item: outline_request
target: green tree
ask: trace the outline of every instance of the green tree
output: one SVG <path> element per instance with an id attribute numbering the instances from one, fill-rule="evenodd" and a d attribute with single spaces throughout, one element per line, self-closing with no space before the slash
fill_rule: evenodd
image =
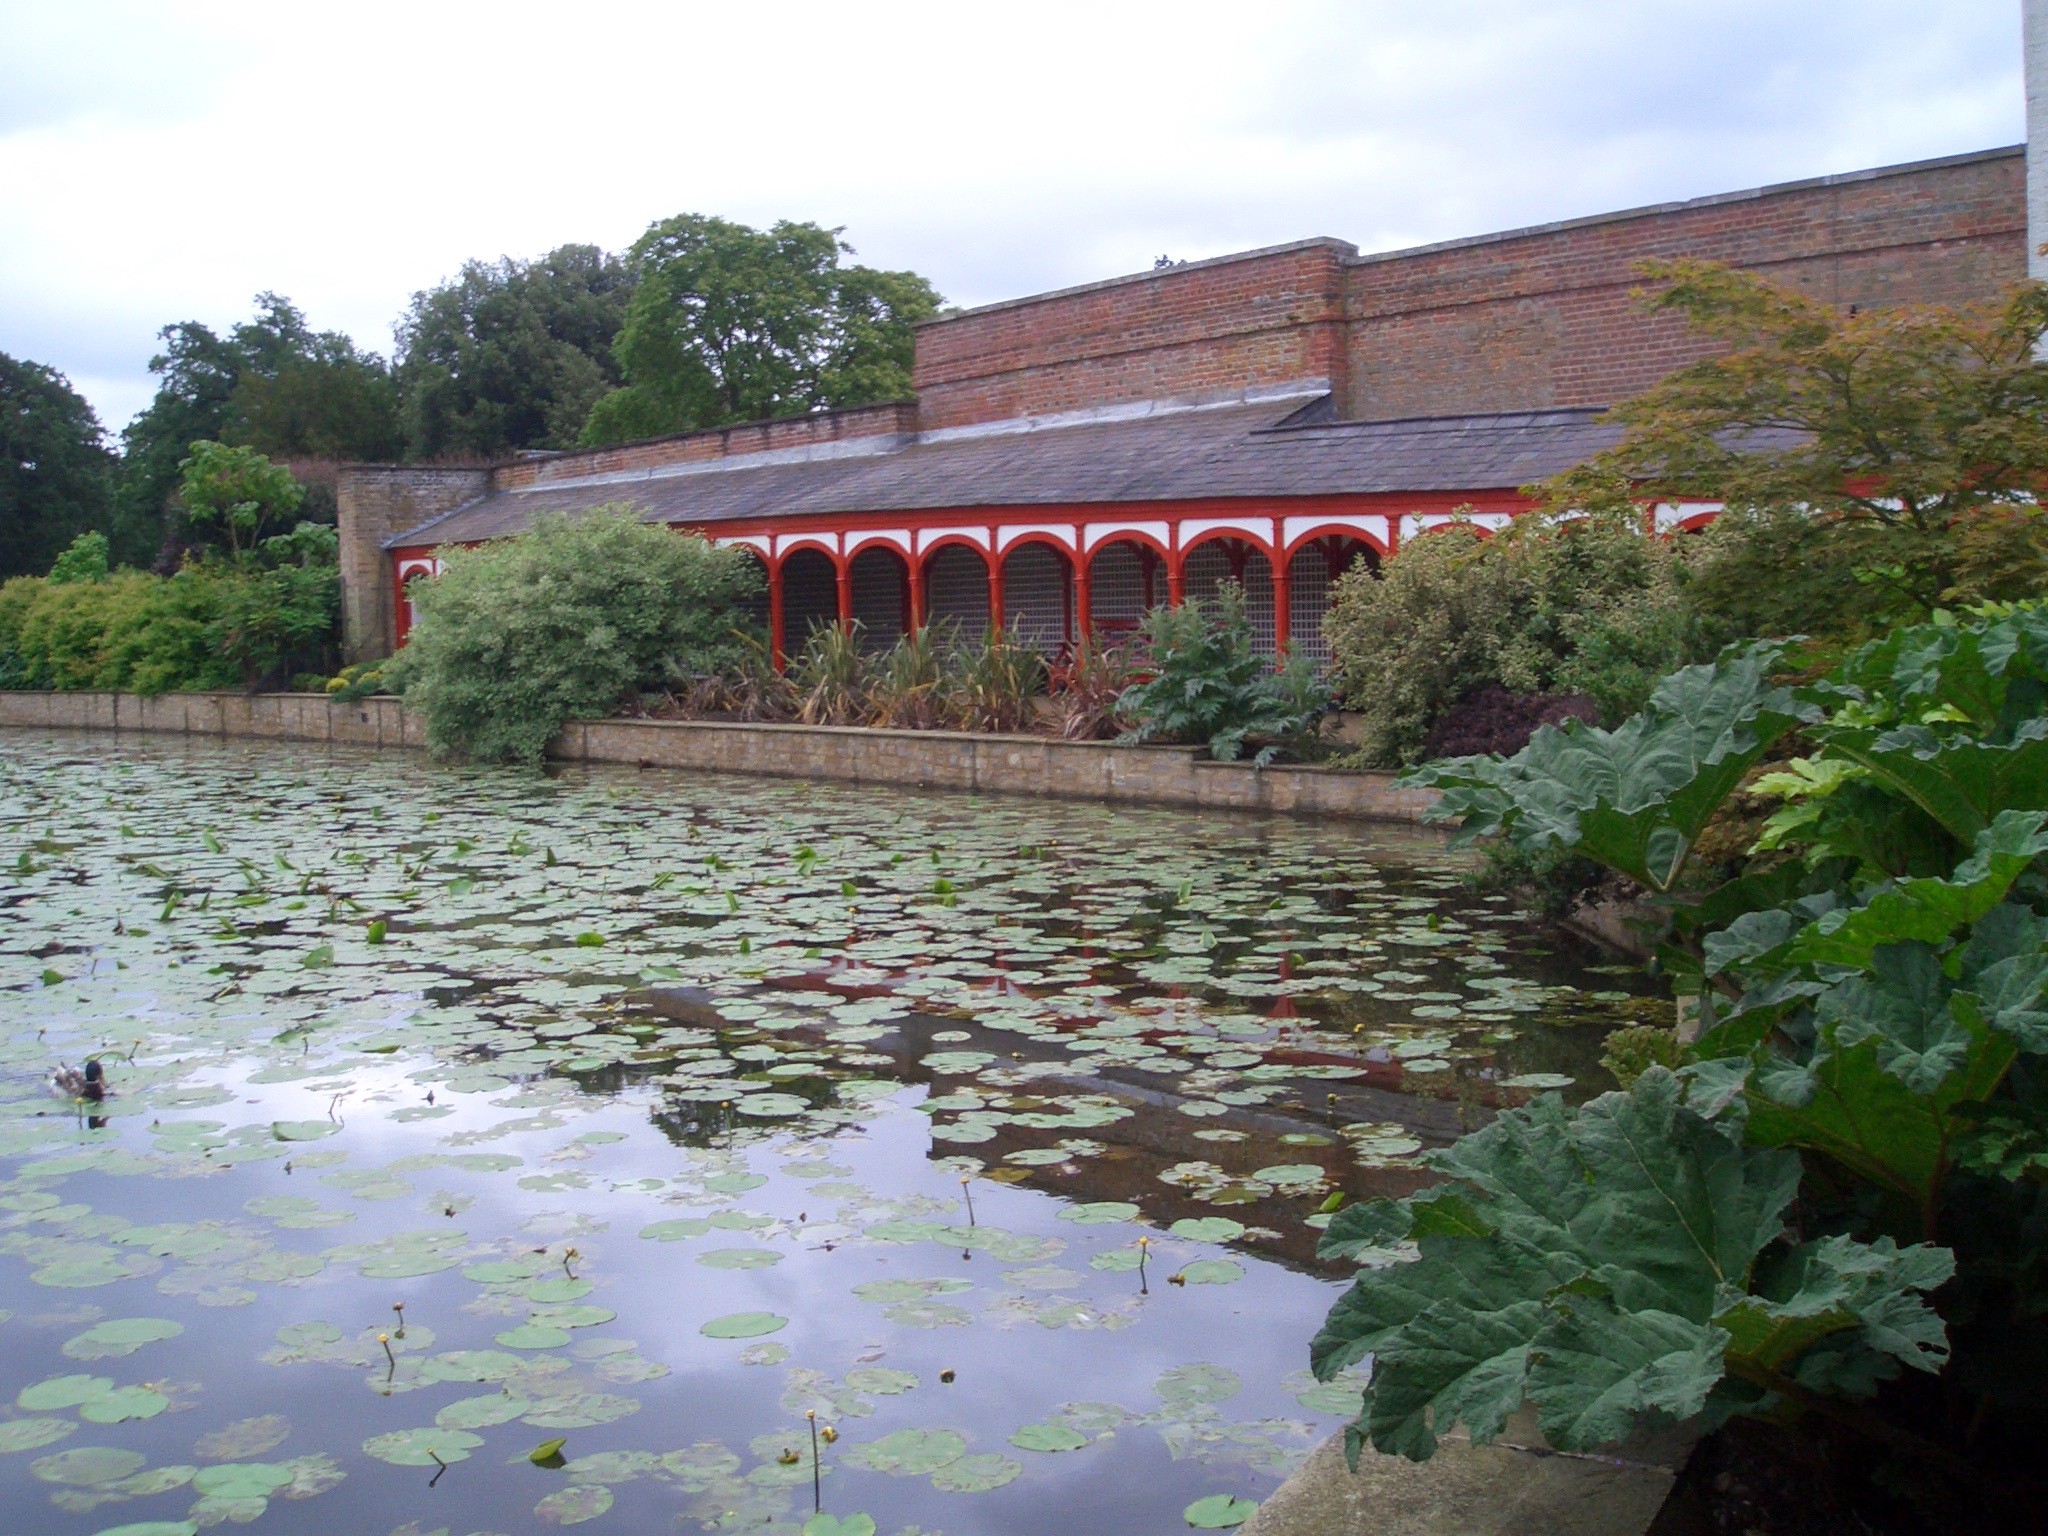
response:
<path id="1" fill-rule="evenodd" d="M 653 225 L 631 250 L 638 281 L 614 350 L 628 383 L 596 402 L 582 435 L 590 445 L 901 397 L 910 391 L 914 322 L 935 313 L 940 298 L 918 274 L 839 265 L 852 251 L 833 230 L 783 220 L 766 232 L 703 215 L 683 215 Z"/>
<path id="2" fill-rule="evenodd" d="M 102 429 L 90 405 L 72 389 L 64 376 L 44 365 L 0 354 L 0 577 L 43 572 L 79 532 L 106 519 L 112 459 L 104 443 Z"/>
<path id="3" fill-rule="evenodd" d="M 183 463 L 199 440 L 237 444 L 274 457 L 354 460 L 395 458 L 400 450 L 396 388 L 383 361 L 336 332 L 314 332 L 291 301 L 267 291 L 256 297 L 256 314 L 223 337 L 196 320 L 167 326 L 159 334 L 165 348 L 149 362 L 162 381 L 150 406 L 123 430 L 123 454 L 111 533 L 117 559 L 145 564 L 180 526 L 176 513 Z"/>
<path id="4" fill-rule="evenodd" d="M 590 245 L 565 245 L 534 261 L 469 262 L 455 279 L 415 294 L 398 330 L 397 377 L 407 454 L 422 459 L 453 455 L 493 458 L 521 448 L 573 448 L 595 401 L 622 382 L 613 349 L 633 287 L 633 271 L 623 259 Z"/>
<path id="5" fill-rule="evenodd" d="M 218 528 L 233 556 L 240 557 L 254 552 L 266 533 L 297 512 L 305 493 L 289 472 L 252 448 L 207 441 L 194 442 L 190 456 L 181 463 L 180 494 L 186 516 L 200 528 Z"/>
<path id="6" fill-rule="evenodd" d="M 1723 501 L 1747 544 L 1726 547 L 1717 573 L 1705 573 L 1698 601 L 1722 607 L 1752 626 L 1809 628 L 1856 636 L 1965 602 L 2030 596 L 2048 582 L 2048 523 L 2035 506 L 2035 491 L 2048 471 L 2048 372 L 2036 352 L 2048 330 L 2048 285 L 2024 284 L 2001 303 L 1967 307 L 1907 306 L 1844 310 L 1760 277 L 1710 262 L 1646 263 L 1641 270 L 1660 287 L 1643 298 L 1650 311 L 1680 316 L 1721 346 L 1719 354 L 1675 373 L 1610 413 L 1626 430 L 1621 443 L 1537 489 L 1554 509 L 1626 505 L 1643 499 Z"/>

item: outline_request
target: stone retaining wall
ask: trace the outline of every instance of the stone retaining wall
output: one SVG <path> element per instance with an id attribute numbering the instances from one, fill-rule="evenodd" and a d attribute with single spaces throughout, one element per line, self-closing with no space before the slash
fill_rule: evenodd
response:
<path id="1" fill-rule="evenodd" d="M 1308 815 L 1418 822 L 1434 793 L 1393 788 L 1391 774 L 1279 765 L 1262 770 L 1202 760 L 1195 749 L 1066 742 L 1036 737 L 857 728 L 616 719 L 570 725 L 550 750 L 555 759 L 876 784 Z M 423 746 L 423 724 L 394 698 L 370 698 L 351 704 L 314 694 L 181 693 L 150 697 L 100 692 L 0 692 L 0 727 L 129 731 L 307 741 L 382 748 Z"/>

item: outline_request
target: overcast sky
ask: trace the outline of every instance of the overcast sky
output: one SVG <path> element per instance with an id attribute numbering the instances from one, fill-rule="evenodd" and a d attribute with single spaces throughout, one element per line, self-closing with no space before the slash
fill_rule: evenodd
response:
<path id="1" fill-rule="evenodd" d="M 193 0 L 0 0 L 0 350 L 60 367 L 115 428 L 149 400 L 154 332 L 175 319 L 231 325 L 267 287 L 380 352 L 409 296 L 475 257 L 532 256 L 570 240 L 624 248 L 654 219 L 691 210 L 762 224 L 784 217 L 842 226 L 864 262 L 924 272 L 951 302 L 972 304 L 1143 269 L 1160 253 L 1186 259 L 1321 234 L 1379 249 L 2020 141 L 2024 132 L 2018 0 L 1429 0 L 977 4 L 581 1 L 575 4 Z"/>

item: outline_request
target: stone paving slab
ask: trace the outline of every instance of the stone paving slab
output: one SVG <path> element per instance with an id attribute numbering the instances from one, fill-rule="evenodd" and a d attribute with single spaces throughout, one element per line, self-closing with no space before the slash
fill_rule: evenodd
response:
<path id="1" fill-rule="evenodd" d="M 1240 1529 L 1242 1536 L 1644 1536 L 1669 1494 L 1691 1444 L 1689 1436 L 1667 1436 L 1656 1442 L 1619 1448 L 1613 1457 L 1570 1455 L 1543 1450 L 1532 1435 L 1475 1447 L 1461 1437 L 1444 1439 L 1429 1462 L 1417 1463 L 1364 1448 L 1356 1474 L 1347 1468 L 1341 1432 L 1321 1445 Z"/>

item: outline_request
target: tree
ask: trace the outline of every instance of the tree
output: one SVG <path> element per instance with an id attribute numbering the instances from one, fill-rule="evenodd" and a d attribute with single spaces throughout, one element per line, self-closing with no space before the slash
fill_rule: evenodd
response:
<path id="1" fill-rule="evenodd" d="M 396 389 L 381 357 L 360 350 L 341 332 L 314 332 L 296 306 L 280 295 L 266 291 L 256 296 L 256 315 L 222 337 L 198 321 L 180 322 L 159 331 L 166 348 L 149 362 L 162 381 L 150 406 L 124 429 L 122 463 L 112 532 L 118 558 L 143 564 L 175 528 L 175 501 L 184 462 L 198 441 L 233 443 L 275 457 L 357 460 L 395 458 L 399 450 Z"/>
<path id="2" fill-rule="evenodd" d="M 1610 414 L 1626 431 L 1621 443 L 1539 488 L 1553 509 L 1624 505 L 1643 498 L 1719 500 L 1752 538 L 1700 591 L 1700 601 L 1753 609 L 1759 592 L 1785 595 L 1792 622 L 1831 629 L 1876 629 L 1967 601 L 2025 596 L 2048 579 L 2048 528 L 2033 501 L 2048 467 L 2048 369 L 2035 356 L 2048 327 L 2048 285 L 2026 284 L 2001 303 L 1961 308 L 1913 306 L 1844 311 L 1766 279 L 1713 263 L 1678 261 L 1642 267 L 1662 289 L 1644 299 L 1650 310 L 1680 315 L 1727 350 L 1677 372 Z"/>
<path id="3" fill-rule="evenodd" d="M 94 411 L 61 374 L 48 366 L 0 354 L 0 577 L 42 573 L 78 533 L 105 519 L 112 462 Z"/>
<path id="4" fill-rule="evenodd" d="M 627 262 L 592 245 L 565 245 L 534 261 L 467 262 L 456 279 L 415 294 L 398 328 L 397 377 L 407 454 L 417 459 L 456 455 L 493 458 L 521 448 L 573 448 L 595 401 L 622 382 L 613 348 L 635 283 Z"/>
<path id="5" fill-rule="evenodd" d="M 304 492 L 290 473 L 251 448 L 207 441 L 194 442 L 191 455 L 181 463 L 180 495 L 187 518 L 200 527 L 218 527 L 236 558 L 254 551 L 269 532 L 297 512 Z"/>
<path id="6" fill-rule="evenodd" d="M 838 239 L 839 231 L 782 220 L 766 232 L 703 215 L 682 215 L 651 226 L 631 250 L 638 281 L 614 350 L 628 383 L 596 402 L 582 435 L 588 445 L 902 397 L 910 388 L 914 322 L 936 312 L 939 296 L 920 275 L 838 264 L 853 249 Z"/>

